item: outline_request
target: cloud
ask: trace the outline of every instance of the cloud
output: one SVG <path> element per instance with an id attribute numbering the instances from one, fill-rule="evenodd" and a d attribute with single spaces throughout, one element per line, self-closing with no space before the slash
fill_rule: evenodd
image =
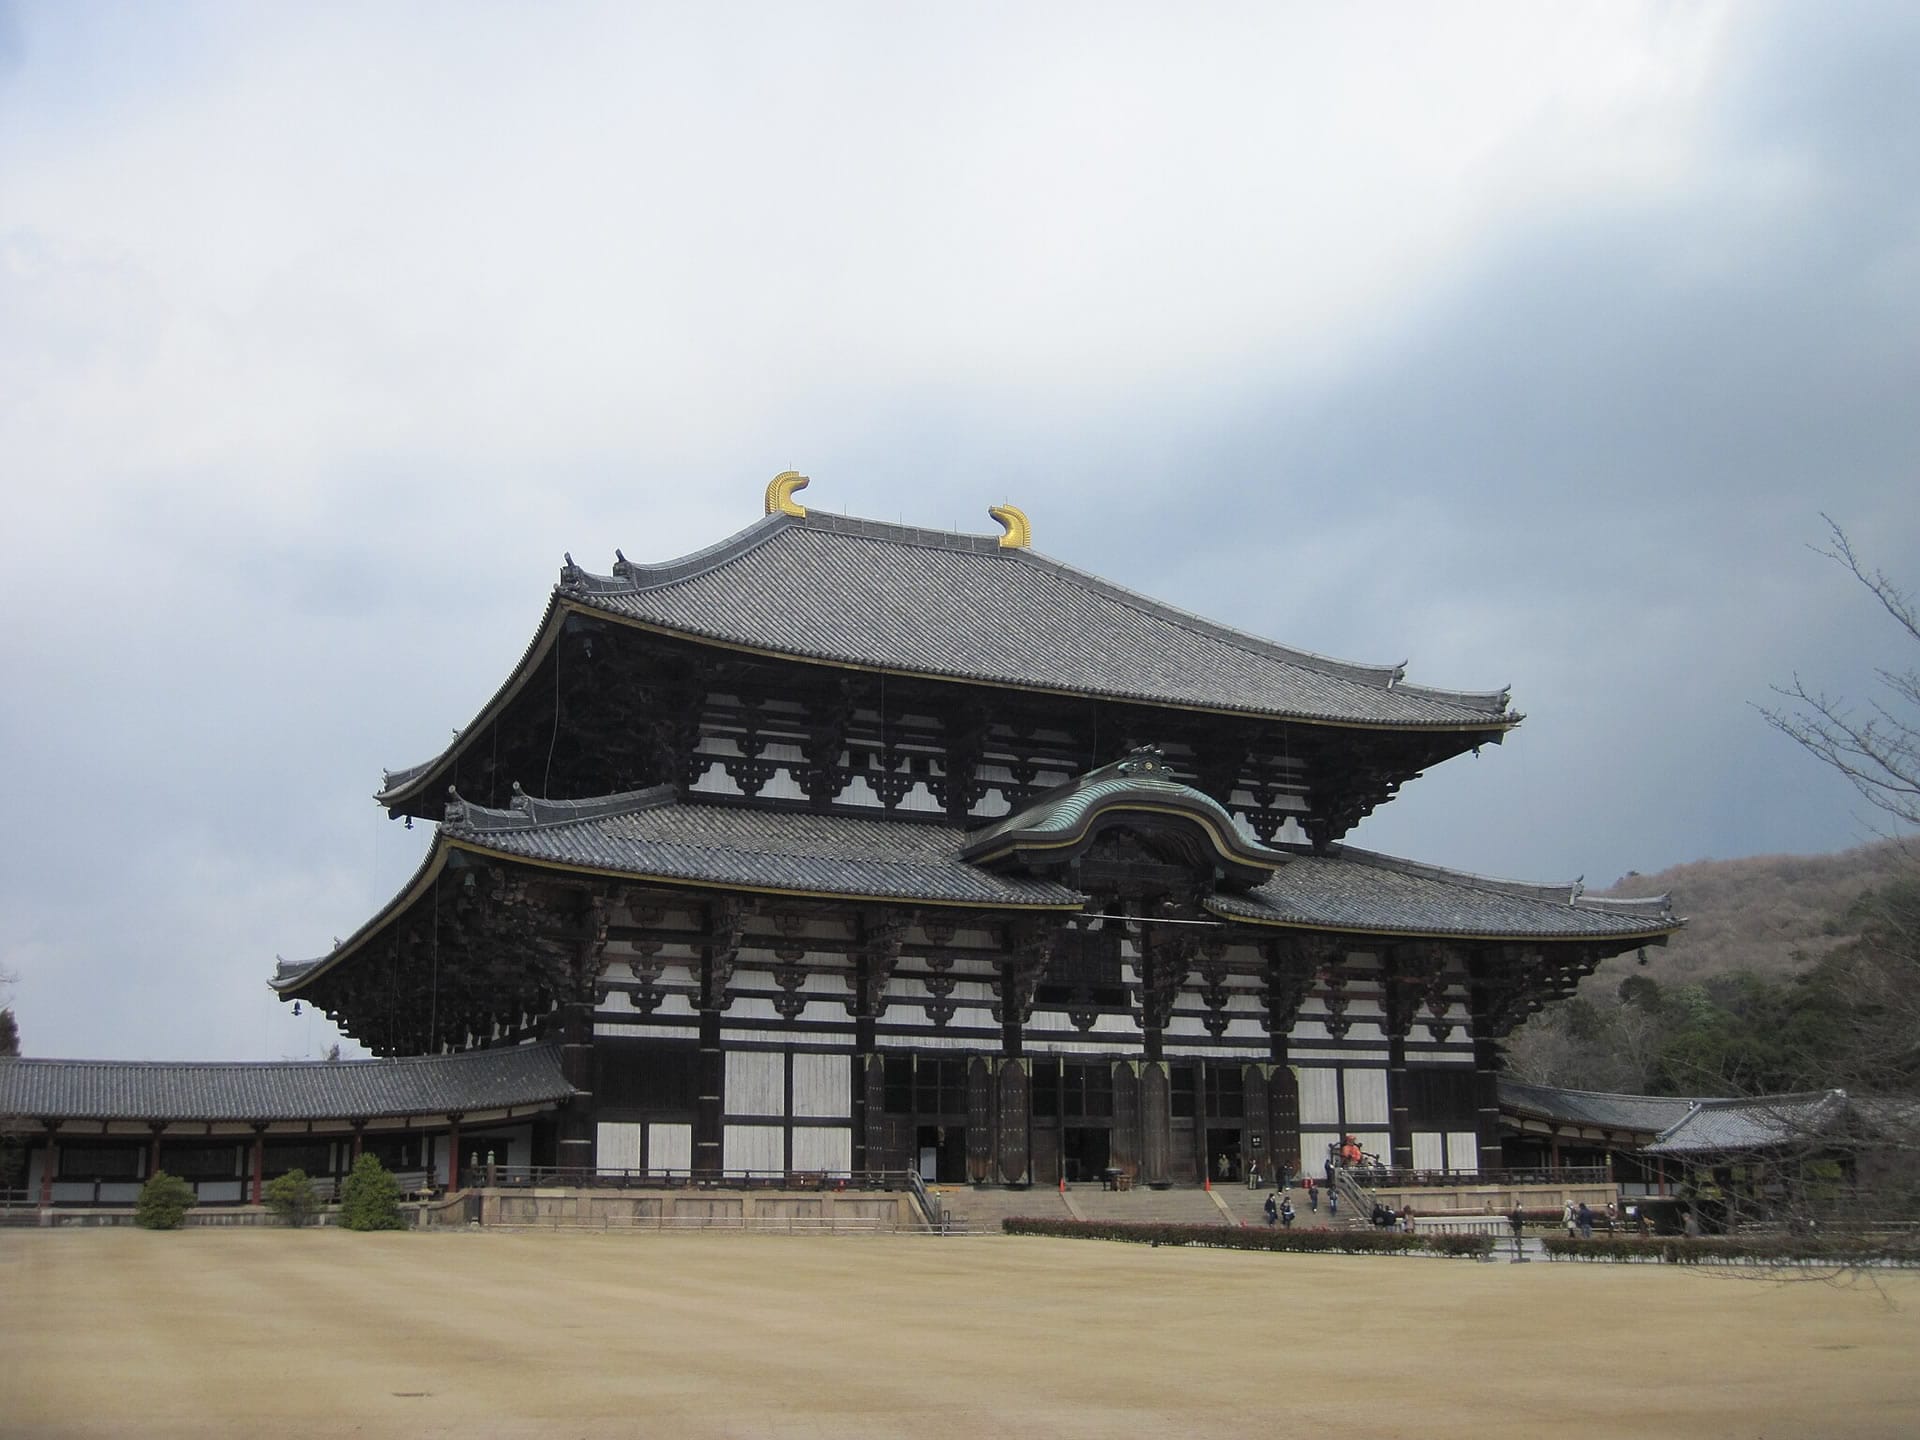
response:
<path id="1" fill-rule="evenodd" d="M 1847 799 L 1757 723 L 1746 703 L 1798 668 L 1857 688 L 1877 653 L 1849 584 L 1803 550 L 1829 509 L 1891 570 L 1920 549 L 1910 497 L 1919 268 L 1913 74 L 1920 28 L 1904 9 L 1513 5 L 1429 14 L 1401 9 L 1076 7 L 657 9 L 332 6 L 300 11 L 220 6 L 0 11 L 0 452 L 16 482 L 0 534 L 0 742 L 18 772 L 0 896 L 30 1050 L 133 1055 L 306 1054 L 329 1038 L 265 993 L 273 953 L 314 954 L 373 912 L 417 860 L 421 843 L 366 801 L 381 767 L 426 758 L 481 705 L 525 644 L 564 549 L 587 563 L 687 553 L 752 520 L 767 475 L 801 467 L 821 508 L 986 531 L 985 506 L 1009 498 L 1033 514 L 1039 548 L 1135 587 L 1291 643 L 1362 660 L 1411 660 L 1417 681 L 1514 690 L 1531 719 L 1510 744 L 1420 779 L 1355 838 L 1442 862 L 1552 877 L 1763 849 L 1824 849 L 1856 838 Z"/>

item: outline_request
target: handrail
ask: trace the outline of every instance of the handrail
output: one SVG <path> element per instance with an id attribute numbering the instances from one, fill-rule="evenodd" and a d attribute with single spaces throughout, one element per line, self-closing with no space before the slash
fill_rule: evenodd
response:
<path id="1" fill-rule="evenodd" d="M 573 1188 L 647 1189 L 716 1188 L 742 1189 L 912 1191 L 917 1184 L 924 1196 L 924 1185 L 915 1171 L 859 1170 L 855 1171 L 732 1169 L 709 1171 L 670 1167 L 629 1168 L 625 1167 L 494 1165 L 483 1166 L 466 1178 L 468 1183 L 493 1188 L 523 1188 L 537 1186 L 562 1186 Z"/>
<path id="2" fill-rule="evenodd" d="M 936 1233 L 945 1233 L 948 1227 L 943 1208 L 932 1197 L 926 1186 L 924 1178 L 917 1170 L 910 1169 L 904 1173 L 908 1176 L 908 1190 L 915 1200 L 929 1228 Z"/>

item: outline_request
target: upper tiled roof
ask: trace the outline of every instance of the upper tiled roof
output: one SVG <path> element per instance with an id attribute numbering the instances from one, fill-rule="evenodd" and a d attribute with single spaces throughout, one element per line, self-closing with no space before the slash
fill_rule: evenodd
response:
<path id="1" fill-rule="evenodd" d="M 593 576 L 571 565 L 563 573 L 559 595 L 586 607 L 687 635 L 808 659 L 1055 691 L 1325 722 L 1390 727 L 1497 730 L 1513 723 L 1505 693 L 1452 692 L 1404 684 L 1400 667 L 1353 665 L 1275 644 L 1156 601 L 1024 548 L 1003 549 L 994 537 L 934 531 L 809 511 L 803 518 L 777 513 L 696 555 L 655 566 L 618 561 L 611 577 Z"/>
<path id="2" fill-rule="evenodd" d="M 1563 1123 L 1656 1136 L 1687 1115 L 1698 1101 L 1688 1098 L 1630 1095 L 1574 1090 L 1526 1083 L 1503 1077 L 1498 1080 L 1498 1098 L 1501 1109 Z"/>
<path id="3" fill-rule="evenodd" d="M 535 1045 L 420 1058 L 325 1062 L 140 1062 L 40 1059 L 0 1059 L 0 1115 L 40 1119 L 106 1119 L 267 1122 L 462 1113 L 554 1103 L 571 1097 L 572 1089 L 562 1076 L 557 1046 Z"/>
<path id="4" fill-rule="evenodd" d="M 1345 847 L 1326 855 L 1299 854 L 1266 883 L 1243 895 L 1218 894 L 1208 905 L 1222 915 L 1299 927 L 1378 933 L 1488 938 L 1619 939 L 1667 934 L 1681 926 L 1664 895 L 1637 902 L 1586 897 L 1577 883 L 1555 886 L 1496 880 Z"/>

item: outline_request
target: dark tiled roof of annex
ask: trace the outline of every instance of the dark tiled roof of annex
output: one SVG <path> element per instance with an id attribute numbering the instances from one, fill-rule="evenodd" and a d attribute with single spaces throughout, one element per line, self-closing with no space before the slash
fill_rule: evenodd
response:
<path id="1" fill-rule="evenodd" d="M 1502 1110 L 1564 1124 L 1656 1136 L 1686 1116 L 1697 1102 L 1692 1098 L 1633 1095 L 1567 1089 L 1524 1082 L 1502 1076 L 1498 1081 L 1498 1098 Z"/>
<path id="2" fill-rule="evenodd" d="M 801 516 L 778 512 L 705 551 L 656 566 L 618 560 L 610 577 L 568 566 L 558 593 L 575 604 L 686 635 L 804 659 L 1045 690 L 1328 723 L 1399 728 L 1501 731 L 1514 723 L 1505 692 L 1457 692 L 1405 684 L 1401 667 L 1352 664 L 1275 644 L 1157 601 L 1023 547 L 1005 548 L 997 537 L 937 531 L 809 511 Z"/>
<path id="3" fill-rule="evenodd" d="M 0 1115 L 52 1120 L 252 1121 L 329 1120 L 475 1112 L 554 1104 L 574 1094 L 562 1074 L 557 1046 L 541 1044 L 429 1057 L 326 1062 L 145 1062 L 24 1058 L 0 1060 Z"/>

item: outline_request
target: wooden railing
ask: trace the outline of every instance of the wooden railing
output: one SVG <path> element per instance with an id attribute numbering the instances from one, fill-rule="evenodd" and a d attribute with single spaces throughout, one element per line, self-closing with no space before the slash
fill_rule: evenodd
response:
<path id="1" fill-rule="evenodd" d="M 907 1170 L 817 1171 L 742 1169 L 702 1171 L 680 1168 L 637 1168 L 497 1165 L 482 1165 L 462 1177 L 467 1185 L 494 1188 L 554 1187 L 559 1188 L 664 1189 L 700 1188 L 915 1192 L 925 1209 L 932 1203 L 916 1171 Z"/>

